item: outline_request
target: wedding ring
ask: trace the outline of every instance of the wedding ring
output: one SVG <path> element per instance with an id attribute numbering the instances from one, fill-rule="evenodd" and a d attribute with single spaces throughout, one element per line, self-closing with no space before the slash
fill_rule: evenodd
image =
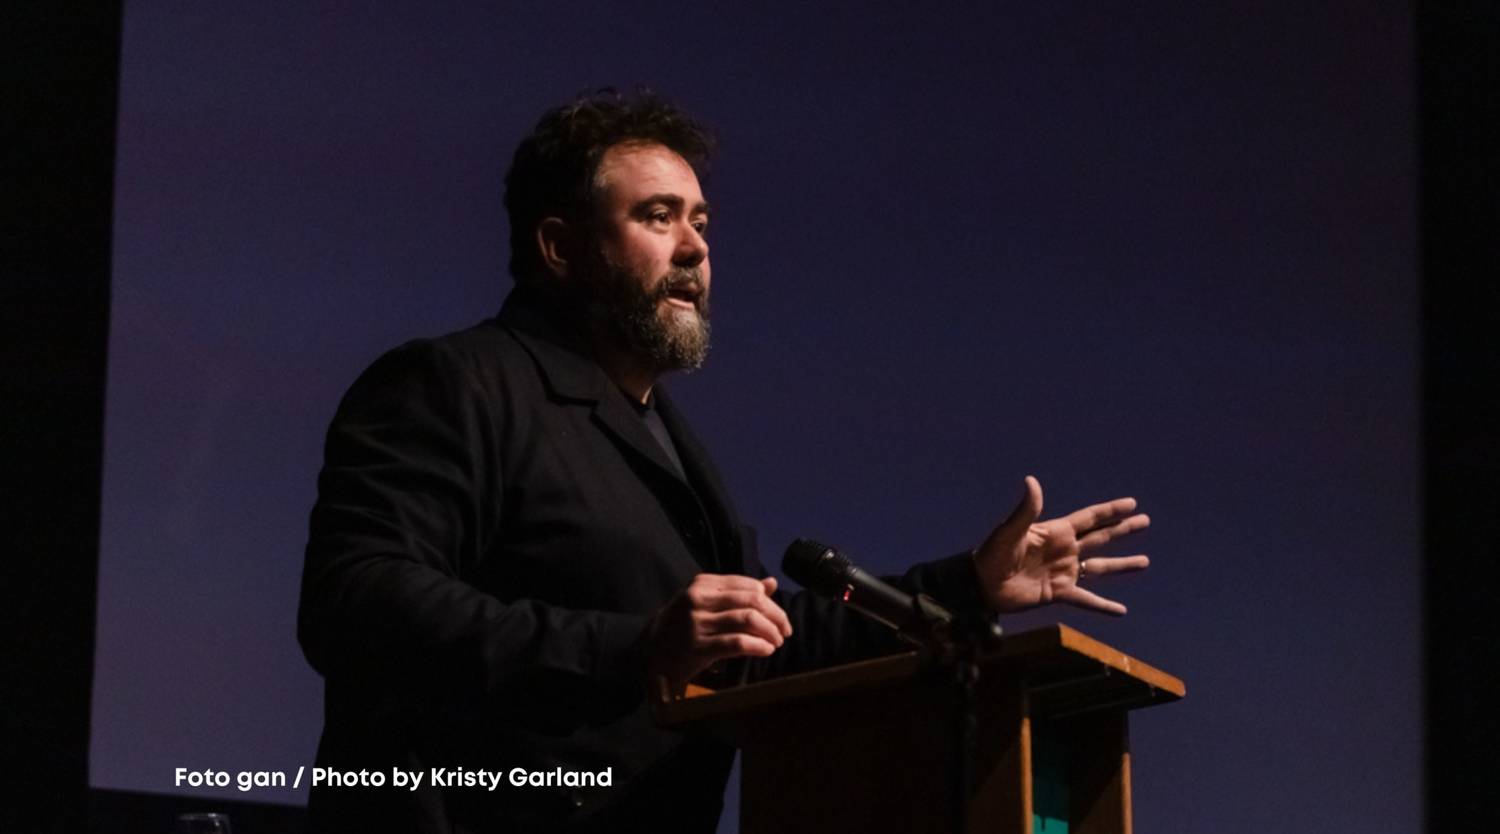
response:
<path id="1" fill-rule="evenodd" d="M 1077 579 L 1079 581 L 1084 580 L 1087 570 L 1087 564 L 1088 560 L 1083 560 L 1079 562 L 1079 571 Z"/>

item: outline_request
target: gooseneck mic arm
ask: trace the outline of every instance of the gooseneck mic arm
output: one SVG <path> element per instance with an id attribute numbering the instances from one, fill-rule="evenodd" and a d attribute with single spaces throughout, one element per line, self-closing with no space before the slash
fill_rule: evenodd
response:
<path id="1" fill-rule="evenodd" d="M 805 539 L 798 539 L 787 548 L 782 563 L 783 572 L 815 594 L 835 599 L 894 629 L 904 639 L 944 656 L 951 651 L 953 614 L 926 594 L 911 595 L 854 565 L 847 557 L 827 545 Z"/>

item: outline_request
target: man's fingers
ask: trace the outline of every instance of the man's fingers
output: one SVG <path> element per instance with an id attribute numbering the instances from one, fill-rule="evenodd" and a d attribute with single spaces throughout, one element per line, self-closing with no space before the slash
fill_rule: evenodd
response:
<path id="1" fill-rule="evenodd" d="M 653 646 L 648 667 L 678 686 L 719 661 L 744 656 L 764 657 L 773 654 L 790 634 L 790 623 L 785 613 L 768 595 L 776 589 L 776 580 L 734 575 L 698 574 L 684 591 L 653 618 L 646 633 Z"/>
<path id="2" fill-rule="evenodd" d="M 696 576 L 693 583 L 694 588 L 704 592 L 731 591 L 758 592 L 767 590 L 763 580 L 737 574 L 717 574 L 703 573 Z"/>
<path id="3" fill-rule="evenodd" d="M 1113 523 L 1115 519 L 1122 517 L 1134 511 L 1137 505 L 1136 498 L 1126 497 L 1089 506 L 1066 515 L 1066 519 L 1077 535 L 1082 535 L 1102 526 Z"/>
<path id="4" fill-rule="evenodd" d="M 779 617 L 772 617 L 773 621 L 777 623 L 778 627 L 783 629 L 782 633 L 786 637 L 790 637 L 792 633 L 792 627 L 789 619 L 784 610 L 769 596 L 774 594 L 778 587 L 778 582 L 776 578 L 767 576 L 759 580 L 763 584 L 767 597 L 767 601 L 771 603 Z"/>
<path id="5" fill-rule="evenodd" d="M 1086 559 L 1087 567 L 1083 577 L 1089 579 L 1112 574 L 1143 570 L 1149 567 L 1149 558 L 1144 553 L 1125 557 L 1093 557 Z"/>
<path id="6" fill-rule="evenodd" d="M 776 650 L 776 646 L 761 638 L 743 633 L 710 636 L 701 643 L 697 654 L 704 660 L 699 670 L 707 667 L 718 661 L 743 656 L 770 656 Z"/>
<path id="7" fill-rule="evenodd" d="M 1063 591 L 1058 592 L 1055 599 L 1079 607 L 1097 611 L 1117 616 L 1124 616 L 1128 611 L 1123 604 L 1103 597 L 1079 586 L 1073 585 Z M 1092 572 L 1093 565 L 1091 560 L 1090 571 Z"/>
<path id="8" fill-rule="evenodd" d="M 1136 514 L 1113 523 L 1098 527 L 1079 539 L 1079 547 L 1084 550 L 1093 550 L 1123 536 L 1148 528 L 1150 524 L 1150 517 L 1145 514 Z"/>
<path id="9" fill-rule="evenodd" d="M 759 611 L 772 622 L 784 637 L 789 637 L 792 632 L 790 621 L 784 610 L 764 592 L 764 586 L 757 580 L 751 580 L 753 590 L 735 590 L 706 594 L 698 600 L 697 607 L 701 610 L 713 612 L 740 609 L 753 609 Z"/>
<path id="10" fill-rule="evenodd" d="M 707 593 L 695 600 L 697 609 L 707 611 L 722 611 L 737 608 L 757 608 L 762 600 L 774 605 L 776 604 L 760 590 L 749 591 L 743 590 L 735 591 L 717 591 Z"/>
<path id="11" fill-rule="evenodd" d="M 774 653 L 776 647 L 764 640 L 747 634 L 725 634 L 704 639 L 691 654 L 683 658 L 681 667 L 661 673 L 679 686 L 720 661 L 746 656 L 766 657 Z"/>
<path id="12" fill-rule="evenodd" d="M 779 627 L 760 611 L 752 608 L 742 608 L 729 611 L 701 615 L 703 627 L 707 635 L 719 635 L 739 633 L 749 634 L 765 640 L 778 647 L 783 643 L 785 638 Z"/>

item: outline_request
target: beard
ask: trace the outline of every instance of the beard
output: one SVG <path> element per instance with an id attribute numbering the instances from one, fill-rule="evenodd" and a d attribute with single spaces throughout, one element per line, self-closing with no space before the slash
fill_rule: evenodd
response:
<path id="1" fill-rule="evenodd" d="M 709 300 L 699 267 L 675 267 L 647 288 L 638 276 L 626 268 L 612 263 L 601 253 L 597 253 L 593 280 L 589 282 L 588 312 L 598 332 L 611 333 L 622 346 L 648 363 L 658 373 L 675 370 L 693 371 L 702 366 L 710 347 Z M 693 312 L 664 303 L 675 290 L 696 290 Z"/>

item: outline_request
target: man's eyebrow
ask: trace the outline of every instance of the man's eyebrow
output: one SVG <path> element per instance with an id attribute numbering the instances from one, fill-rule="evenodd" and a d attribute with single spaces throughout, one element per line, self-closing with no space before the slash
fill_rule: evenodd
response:
<path id="1" fill-rule="evenodd" d="M 636 205 L 636 211 L 641 211 L 652 205 L 664 205 L 676 211 L 680 211 L 687 202 L 679 195 L 667 193 L 651 195 L 639 201 Z M 691 214 L 696 215 L 710 215 L 710 207 L 707 201 L 701 201 L 693 206 Z"/>

